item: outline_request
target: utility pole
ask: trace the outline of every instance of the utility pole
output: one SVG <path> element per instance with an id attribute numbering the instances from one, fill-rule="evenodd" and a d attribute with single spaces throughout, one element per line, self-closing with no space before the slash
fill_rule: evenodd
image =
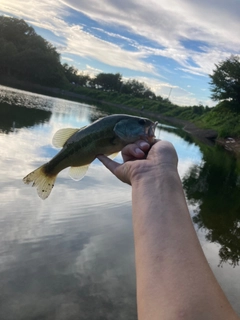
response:
<path id="1" fill-rule="evenodd" d="M 173 87 L 171 87 L 170 90 L 168 97 L 168 101 L 169 100 Z"/>

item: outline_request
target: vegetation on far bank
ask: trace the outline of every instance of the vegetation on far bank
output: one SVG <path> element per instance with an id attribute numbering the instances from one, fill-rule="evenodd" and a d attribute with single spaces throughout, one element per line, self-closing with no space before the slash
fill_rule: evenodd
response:
<path id="1" fill-rule="evenodd" d="M 190 121 L 201 127 L 215 129 L 221 137 L 231 136 L 236 137 L 240 137 L 240 60 L 239 56 L 232 56 L 228 59 L 219 63 L 210 78 L 210 83 L 212 94 L 212 99 L 220 102 L 213 109 L 206 106 L 200 105 L 181 107 L 174 104 L 168 99 L 156 95 L 146 84 L 133 79 L 124 82 L 121 74 L 101 73 L 92 78 L 88 75 L 82 73 L 74 67 L 67 64 L 61 64 L 60 59 L 60 55 L 52 45 L 36 33 L 34 29 L 27 24 L 24 20 L 0 16 L 0 83 L 6 85 L 11 85 L 19 88 L 36 92 L 37 85 L 42 86 L 42 91 L 44 94 L 44 87 L 61 88 L 62 92 L 66 91 L 85 96 L 100 101 L 105 101 L 130 107 L 138 110 L 142 110 Z M 23 83 L 21 87 L 20 82 Z"/>
<path id="2" fill-rule="evenodd" d="M 210 110 L 212 111 L 203 116 L 199 117 L 194 120 L 194 123 L 198 126 L 202 128 L 210 128 L 215 130 L 218 132 L 218 136 L 223 138 L 230 137 L 240 137 L 240 112 L 232 109 L 232 104 L 227 101 L 222 101 L 215 107 Z"/>

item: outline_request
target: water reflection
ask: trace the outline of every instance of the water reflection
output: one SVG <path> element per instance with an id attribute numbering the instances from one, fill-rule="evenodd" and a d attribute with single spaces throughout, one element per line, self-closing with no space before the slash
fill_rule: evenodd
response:
<path id="1" fill-rule="evenodd" d="M 0 279 L 0 319 L 9 320 L 22 319 L 26 320 L 41 319 L 73 320 L 78 319 L 123 319 L 136 320 L 134 253 L 131 214 L 131 188 L 121 183 L 95 159 L 86 176 L 79 183 L 68 178 L 66 170 L 60 173 L 50 197 L 45 202 L 38 198 L 35 189 L 24 185 L 21 180 L 25 175 L 51 158 L 58 150 L 51 145 L 51 138 L 57 130 L 63 127 L 82 127 L 105 113 L 98 109 L 79 103 L 11 90 L 0 90 L 0 97 L 4 95 L 4 102 L 0 103 L 0 114 L 12 109 L 9 117 L 0 117 L 0 151 Z M 184 186 L 189 203 L 189 208 L 197 227 L 198 235 L 212 269 L 232 304 L 239 313 L 240 276 L 238 243 L 239 237 L 239 200 L 237 196 L 240 184 L 239 173 L 239 163 L 221 151 L 197 144 L 174 128 L 159 125 L 156 137 L 171 141 L 176 148 L 179 156 L 179 172 L 184 181 Z M 17 124 L 17 130 L 12 131 L 12 120 Z M 223 268 L 218 268 L 220 258 L 225 263 Z M 237 265 L 234 269 L 227 262 Z M 121 162 L 121 156 L 116 159 Z"/>
<path id="2" fill-rule="evenodd" d="M 69 222 L 62 225 L 64 232 L 54 236 L 37 239 L 33 242 L 29 241 L 11 243 L 8 249 L 15 257 L 15 261 L 8 263 L 8 269 L 1 272 L 1 292 L 5 292 L 0 311 L 1 319 L 6 319 L 4 315 L 11 314 L 11 319 L 15 319 L 20 313 L 22 319 L 120 319 L 136 319 L 135 293 L 134 263 L 132 254 L 133 246 L 129 209 L 125 217 L 118 217 L 122 210 L 120 206 L 114 210 L 114 218 L 112 209 L 107 209 L 101 217 L 91 214 L 83 219 L 78 216 L 70 226 Z M 106 236 L 102 232 L 108 225 L 109 229 Z M 44 225 L 39 226 L 44 229 Z M 101 212 L 104 209 L 100 207 Z"/>
<path id="3" fill-rule="evenodd" d="M 21 90 L 5 87 L 0 85 L 0 103 L 6 103 L 13 106 L 23 106 L 27 108 L 50 110 L 54 105 L 57 101 L 51 98 L 46 98 L 46 96 L 29 92 L 27 93 Z"/>
<path id="4" fill-rule="evenodd" d="M 191 204 L 198 203 L 198 213 L 193 217 L 193 221 L 201 228 L 206 229 L 206 237 L 208 241 L 220 244 L 221 246 L 219 250 L 220 264 L 221 266 L 224 262 L 228 262 L 234 266 L 238 265 L 240 260 L 240 182 L 240 164 L 238 160 L 223 152 L 218 148 L 209 148 L 202 145 L 203 157 L 201 166 L 193 165 L 183 180 L 184 189 Z"/>
<path id="5" fill-rule="evenodd" d="M 2 103 L 0 110 L 0 128 L 1 132 L 8 133 L 24 127 L 31 127 L 35 125 L 42 124 L 45 122 L 48 122 L 52 113 L 49 111 L 37 109 L 32 109 L 22 106 L 18 106 L 6 103 Z"/>

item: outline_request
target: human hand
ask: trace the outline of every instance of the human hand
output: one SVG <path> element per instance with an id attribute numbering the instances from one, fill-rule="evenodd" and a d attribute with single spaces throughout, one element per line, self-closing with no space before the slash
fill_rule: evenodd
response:
<path id="1" fill-rule="evenodd" d="M 158 140 L 151 146 L 146 141 L 140 140 L 132 144 L 130 144 L 124 147 L 122 151 L 122 155 L 124 162 L 122 165 L 110 159 L 104 155 L 99 155 L 98 158 L 117 178 L 126 183 L 133 185 L 134 182 L 146 177 L 153 179 L 155 179 L 158 175 L 167 170 L 175 170 L 175 172 L 177 168 L 178 158 L 176 152 L 172 144 L 166 141 L 162 141 Z"/>

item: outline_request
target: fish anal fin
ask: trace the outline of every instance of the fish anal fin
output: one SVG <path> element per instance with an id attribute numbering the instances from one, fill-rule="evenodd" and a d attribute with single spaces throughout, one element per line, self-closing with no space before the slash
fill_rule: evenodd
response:
<path id="1" fill-rule="evenodd" d="M 64 146 L 64 145 L 71 136 L 78 131 L 79 131 L 79 128 L 65 128 L 58 130 L 54 135 L 52 141 L 53 146 L 57 148 L 60 148 Z"/>
<path id="2" fill-rule="evenodd" d="M 85 175 L 88 169 L 89 165 L 90 164 L 82 166 L 74 167 L 70 167 L 69 172 L 70 177 L 74 180 L 77 181 L 81 180 Z"/>

